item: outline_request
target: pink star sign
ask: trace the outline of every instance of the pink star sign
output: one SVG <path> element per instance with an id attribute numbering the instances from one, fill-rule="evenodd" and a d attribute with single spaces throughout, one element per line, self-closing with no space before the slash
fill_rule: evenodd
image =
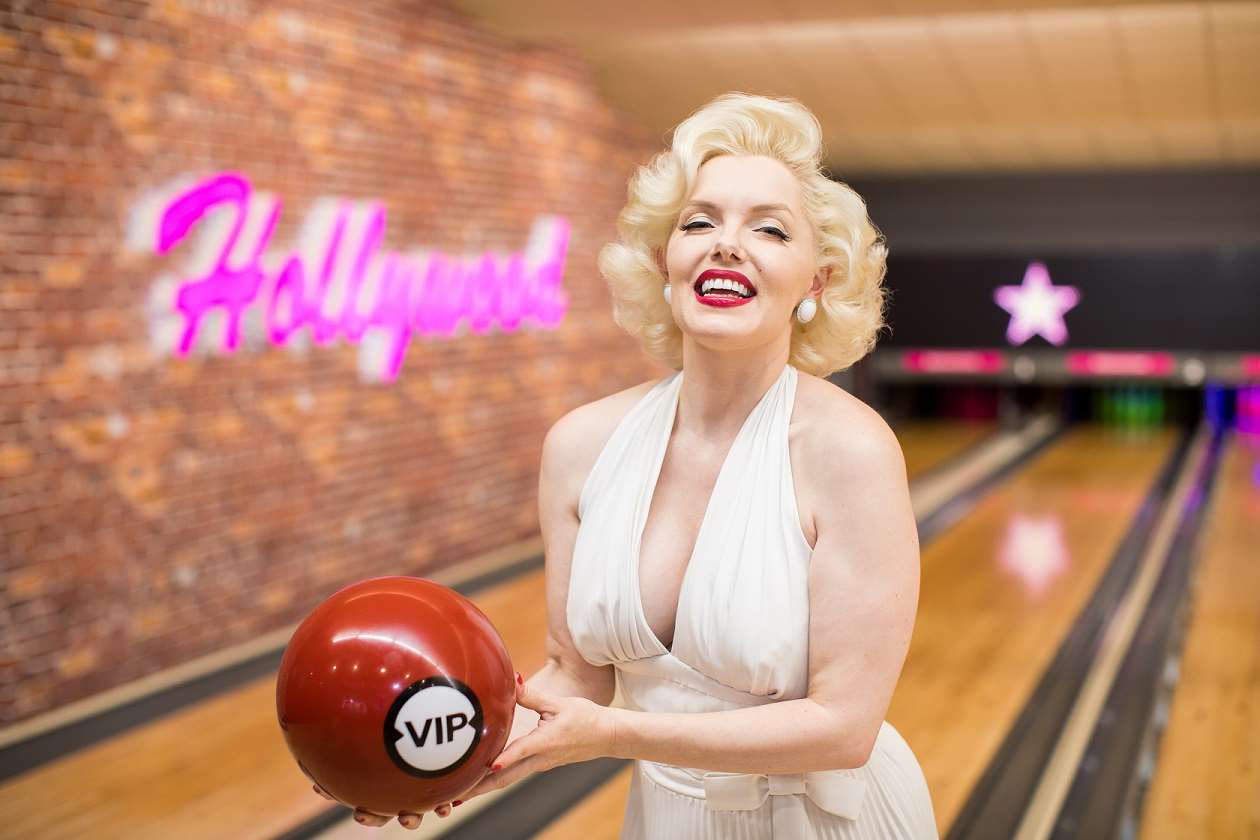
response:
<path id="1" fill-rule="evenodd" d="M 1081 295 L 1076 287 L 1053 285 L 1048 271 L 1044 263 L 1034 262 L 1028 265 L 1021 286 L 999 286 L 994 293 L 994 301 L 1012 316 L 1006 332 L 1007 341 L 1013 345 L 1021 345 L 1034 335 L 1039 334 L 1052 344 L 1058 346 L 1066 341 L 1068 334 L 1063 318 L 1064 314 L 1078 304 Z"/>

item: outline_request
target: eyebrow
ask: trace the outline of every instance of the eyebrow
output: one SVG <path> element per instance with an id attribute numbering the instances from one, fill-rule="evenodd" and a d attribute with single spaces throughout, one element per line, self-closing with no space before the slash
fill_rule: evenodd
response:
<path id="1" fill-rule="evenodd" d="M 780 210 L 785 211 L 790 216 L 795 217 L 791 210 L 787 205 L 780 203 L 766 203 L 752 206 L 750 211 Z M 719 210 L 718 206 L 714 203 L 702 200 L 694 200 L 685 205 L 684 209 L 694 208 L 703 208 L 711 210 Z"/>

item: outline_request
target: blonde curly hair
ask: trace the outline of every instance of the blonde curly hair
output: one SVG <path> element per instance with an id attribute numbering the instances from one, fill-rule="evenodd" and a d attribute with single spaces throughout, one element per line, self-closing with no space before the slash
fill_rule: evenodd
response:
<path id="1" fill-rule="evenodd" d="M 732 92 L 716 97 L 674 128 L 671 149 L 660 152 L 633 174 L 627 188 L 628 201 L 618 217 L 619 240 L 602 247 L 597 265 L 612 291 L 614 322 L 640 341 L 647 354 L 678 371 L 682 366 L 682 333 L 660 291 L 666 282 L 655 255 L 664 251 L 679 212 L 693 188 L 701 165 L 717 155 L 764 155 L 779 160 L 797 177 L 817 244 L 817 267 L 832 267 L 814 319 L 804 325 L 793 319 L 789 363 L 799 370 L 823 377 L 852 365 L 872 350 L 884 325 L 886 245 L 882 235 L 870 221 L 864 200 L 851 188 L 823 172 L 821 130 L 818 120 L 800 101 Z"/>

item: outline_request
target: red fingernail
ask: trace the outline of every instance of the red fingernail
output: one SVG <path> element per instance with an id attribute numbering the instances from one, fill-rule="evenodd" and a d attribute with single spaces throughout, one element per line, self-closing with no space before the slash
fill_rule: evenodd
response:
<path id="1" fill-rule="evenodd" d="M 458 806 L 462 804 L 463 804 L 462 800 L 456 800 L 453 802 L 453 806 Z"/>
<path id="2" fill-rule="evenodd" d="M 502 769 L 502 765 L 497 763 L 492 766 L 491 771 L 492 772 L 497 772 Z"/>
<path id="3" fill-rule="evenodd" d="M 516 671 L 516 677 L 517 683 L 523 685 L 523 679 L 520 673 Z"/>

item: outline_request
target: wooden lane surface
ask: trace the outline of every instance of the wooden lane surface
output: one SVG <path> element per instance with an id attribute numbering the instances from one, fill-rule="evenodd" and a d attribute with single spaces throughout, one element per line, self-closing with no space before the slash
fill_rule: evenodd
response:
<path id="1" fill-rule="evenodd" d="M 960 454 L 968 448 L 996 431 L 996 425 L 992 423 L 921 420 L 898 423 L 894 431 L 902 447 L 906 463 L 908 476 L 912 479 Z"/>
<path id="2" fill-rule="evenodd" d="M 910 651 L 887 717 L 908 741 L 922 764 L 933 798 L 940 831 L 943 837 L 1029 698 L 1036 684 L 1094 590 L 1177 438 L 1173 431 L 1159 429 L 1139 436 L 1090 427 L 1077 427 L 983 500 L 965 519 L 931 543 L 923 553 L 920 604 Z"/>
<path id="3" fill-rule="evenodd" d="M 618 840 L 630 789 L 633 766 L 628 766 L 587 796 L 580 802 L 542 831 L 534 835 L 533 840 Z"/>
<path id="4" fill-rule="evenodd" d="M 276 720 L 274 675 L 210 699 L 12 779 L 0 789 L 0 837 L 114 837 L 195 840 L 199 838 L 271 838 L 321 813 L 329 803 L 314 793 L 285 746 Z M 512 580 L 473 598 L 503 635 L 514 664 L 526 674 L 541 668 L 544 658 L 545 610 L 541 573 Z"/>
<path id="5" fill-rule="evenodd" d="M 1153 784 L 1146 797 L 1140 824 L 1140 840 L 1171 838 L 1260 838 L 1260 562 L 1260 438 L 1234 437 L 1224 455 L 1206 528 L 1200 536 L 1198 567 L 1193 587 L 1191 616 L 1167 726 L 1160 744 Z"/>
<path id="6" fill-rule="evenodd" d="M 956 816 L 1107 566 L 1175 441 L 1175 434 L 1160 430 L 1136 438 L 1085 427 L 1071 432 L 979 504 L 967 517 L 924 549 L 919 612 L 910 650 L 888 717 L 917 754 L 928 780 L 942 836 Z M 609 781 L 582 804 L 537 835 L 542 840 L 616 840 L 631 776 L 628 769 Z M 1040 567 L 1045 569 L 1046 581 L 1041 589 L 1002 564 L 1004 554 L 1018 550 L 1031 563 L 1025 574 L 1034 580 Z M 1044 538 L 1061 529 L 1062 552 Z M 1007 542 L 1018 534 L 1030 534 L 1029 543 Z M 1056 559 L 1066 563 L 1056 571 Z"/>

